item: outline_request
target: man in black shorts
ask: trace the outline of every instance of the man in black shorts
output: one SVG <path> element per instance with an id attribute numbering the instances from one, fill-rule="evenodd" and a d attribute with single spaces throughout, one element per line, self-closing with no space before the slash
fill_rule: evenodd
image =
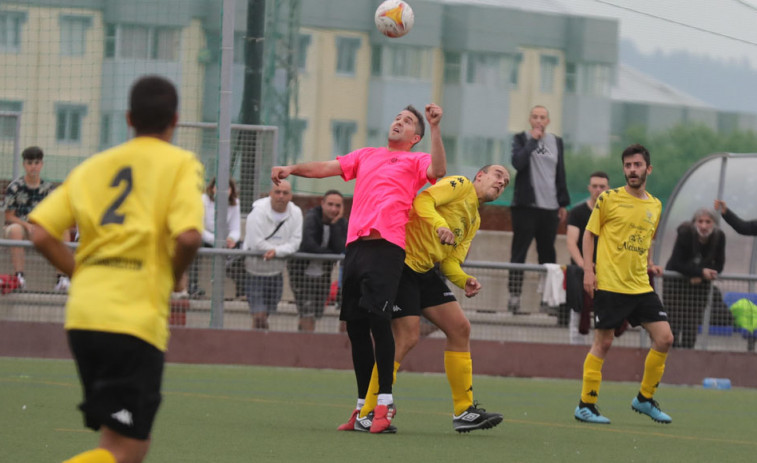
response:
<path id="1" fill-rule="evenodd" d="M 604 171 L 595 171 L 590 176 L 588 188 L 590 196 L 587 200 L 572 208 L 568 215 L 568 222 L 566 234 L 566 246 L 571 257 L 571 264 L 566 270 L 566 301 L 570 311 L 569 318 L 569 338 L 571 344 L 589 344 L 581 338 L 581 334 L 588 334 L 588 323 L 585 331 L 579 332 L 579 321 L 590 321 L 591 306 L 585 303 L 583 284 L 583 274 L 582 239 L 585 229 L 597 199 L 601 193 L 609 189 L 609 177 Z"/>
<path id="2" fill-rule="evenodd" d="M 71 291 L 67 302 L 65 327 L 84 391 L 81 407 L 87 427 L 100 431 L 99 447 L 70 458 L 67 463 L 141 462 L 149 450 L 151 429 L 161 400 L 161 385 L 168 330 L 169 295 L 190 264 L 202 241 L 203 219 L 202 193 L 205 171 L 195 155 L 170 144 L 177 121 L 178 94 L 172 83 L 162 77 L 148 76 L 138 80 L 131 89 L 127 120 L 136 133 L 135 139 L 91 157 L 74 169 L 63 183 L 32 211 L 29 218 L 33 224 L 32 241 L 41 254 L 72 279 Z M 74 256 L 61 240 L 62 233 L 77 224 L 81 242 Z"/>
<path id="3" fill-rule="evenodd" d="M 392 329 L 395 337 L 395 375 L 403 359 L 419 340 L 421 314 L 444 332 L 447 339 L 444 355 L 445 369 L 453 399 L 453 428 L 461 433 L 479 429 L 487 429 L 498 425 L 503 419 L 502 414 L 487 412 L 473 402 L 472 365 L 470 350 L 470 324 L 457 300 L 444 281 L 444 275 L 457 286 L 465 290 L 466 297 L 473 297 L 480 291 L 481 285 L 475 278 L 465 273 L 461 267 L 480 224 L 479 205 L 495 200 L 509 183 L 509 172 L 501 165 L 487 165 L 480 169 L 472 182 L 464 176 L 447 177 L 420 193 L 415 199 L 406 230 L 407 242 L 405 263 L 393 311 Z M 357 425 L 363 425 L 375 403 L 375 394 L 379 388 L 375 372 Z"/>
<path id="4" fill-rule="evenodd" d="M 378 365 L 380 387 L 377 407 L 369 430 L 373 433 L 397 432 L 391 424 L 395 411 L 392 393 L 392 371 L 394 355 L 394 341 L 391 328 L 391 309 L 394 303 L 405 254 L 405 227 L 415 194 L 428 182 L 433 183 L 446 172 L 446 158 L 439 126 L 442 116 L 442 108 L 434 104 L 428 104 L 425 115 L 430 127 L 431 153 L 418 153 L 410 151 L 422 138 L 425 131 L 423 115 L 410 105 L 397 115 L 391 124 L 386 147 L 379 148 L 367 147 L 352 152 L 335 160 L 273 167 L 271 177 L 273 183 L 277 184 L 290 175 L 318 178 L 340 175 L 346 182 L 355 178 L 355 190 L 348 228 L 343 280 L 343 300 L 339 319 L 345 321 L 352 348 L 352 356 L 358 392 L 357 404 L 348 421 L 336 428 L 341 431 L 366 430 L 356 426 L 357 415 L 364 403 L 374 363 Z"/>
<path id="5" fill-rule="evenodd" d="M 651 248 L 662 210 L 661 202 L 645 190 L 646 179 L 652 170 L 649 151 L 641 145 L 635 144 L 626 148 L 622 154 L 623 170 L 627 182 L 626 186 L 606 191 L 599 196 L 583 236 L 584 290 L 594 296 L 595 334 L 593 344 L 584 362 L 581 399 L 573 414 L 577 420 L 590 423 L 609 424 L 610 420 L 599 413 L 596 405 L 601 382 L 601 370 L 614 338 L 614 332 L 626 319 L 633 326 L 641 325 L 651 336 L 652 346 L 646 358 L 640 391 L 631 404 L 633 411 L 650 416 L 655 422 L 670 423 L 671 417 L 663 412 L 653 397 L 663 375 L 667 354 L 673 343 L 673 336 L 666 313 L 659 298 L 650 285 L 648 271 L 657 276 L 662 275 L 662 269 L 653 263 Z M 596 265 L 592 259 L 595 248 L 597 238 Z"/>

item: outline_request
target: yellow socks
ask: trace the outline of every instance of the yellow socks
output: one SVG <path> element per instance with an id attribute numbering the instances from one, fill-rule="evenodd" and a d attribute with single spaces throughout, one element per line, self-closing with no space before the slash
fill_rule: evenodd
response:
<path id="1" fill-rule="evenodd" d="M 470 407 L 473 403 L 472 368 L 471 352 L 464 352 L 444 351 L 444 359 L 445 371 L 451 390 L 455 415 L 459 415 Z"/>
<path id="2" fill-rule="evenodd" d="M 374 365 L 368 391 L 365 398 L 365 403 L 361 409 L 359 416 L 360 418 L 367 416 L 376 407 L 378 398 L 379 387 L 377 367 L 375 363 Z M 395 361 L 394 363 L 393 384 L 396 383 L 397 372 L 401 364 Z"/>
<path id="3" fill-rule="evenodd" d="M 652 398 L 659 384 L 664 372 L 667 353 L 663 353 L 650 349 L 645 361 L 644 371 L 640 391 L 643 396 L 648 399 Z"/>
<path id="4" fill-rule="evenodd" d="M 75 456 L 70 459 L 65 461 L 64 463 L 116 463 L 116 459 L 109 451 L 102 448 L 99 448 L 90 450 Z"/>
<path id="5" fill-rule="evenodd" d="M 583 368 L 583 379 L 581 395 L 581 401 L 589 404 L 593 404 L 597 403 L 602 377 L 601 369 L 604 361 L 590 353 L 588 353 L 585 360 Z"/>

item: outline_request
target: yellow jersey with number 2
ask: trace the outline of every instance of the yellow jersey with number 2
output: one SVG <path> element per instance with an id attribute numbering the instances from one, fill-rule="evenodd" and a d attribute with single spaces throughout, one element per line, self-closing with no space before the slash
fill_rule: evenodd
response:
<path id="1" fill-rule="evenodd" d="M 63 183 L 31 212 L 30 219 L 57 238 L 73 226 L 78 226 L 79 241 L 66 309 L 65 328 L 128 334 L 139 338 L 162 350 L 167 348 L 169 299 L 173 285 L 172 258 L 176 237 L 183 232 L 191 230 L 203 231 L 203 208 L 201 199 L 204 177 L 203 167 L 194 154 L 152 137 L 139 137 L 121 145 L 93 156 L 74 169 Z"/>

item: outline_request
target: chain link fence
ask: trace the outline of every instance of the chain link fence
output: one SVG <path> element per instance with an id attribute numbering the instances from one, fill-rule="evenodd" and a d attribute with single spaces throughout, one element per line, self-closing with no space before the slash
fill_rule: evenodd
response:
<path id="1" fill-rule="evenodd" d="M 568 321 L 570 308 L 565 305 L 551 306 L 542 302 L 544 296 L 539 290 L 547 270 L 539 265 L 476 261 L 465 263 L 466 270 L 481 280 L 484 289 L 476 297 L 466 298 L 460 288 L 450 285 L 472 326 L 471 339 L 483 340 L 564 344 L 591 344 L 592 334 L 572 336 Z M 665 272 L 655 285 L 668 311 L 678 347 L 710 351 L 754 351 L 754 327 L 748 323 L 757 323 L 757 275 L 721 275 L 715 283 L 692 291 L 690 283 L 674 272 Z M 247 295 L 249 276 L 244 268 L 244 258 L 256 254 L 240 250 L 202 248 L 196 260 L 200 292 L 191 296 L 174 294 L 170 321 L 173 327 L 251 330 L 253 326 Z M 0 320 L 63 323 L 66 293 L 56 290 L 57 272 L 33 250 L 29 242 L 0 241 Z M 293 267 L 289 265 L 284 273 L 281 297 L 269 319 L 269 331 L 294 332 L 302 329 L 304 319 L 311 318 L 316 333 L 336 333 L 343 330 L 338 318 L 341 293 L 339 287 L 342 255 L 296 253 L 289 259 L 305 262 L 303 269 L 326 262 L 334 263 L 332 270 L 324 275 L 312 277 L 302 274 L 293 277 Z M 523 270 L 524 280 L 520 310 L 516 314 L 508 310 L 507 278 L 510 270 Z M 15 288 L 12 280 L 10 250 L 15 247 L 24 248 L 26 261 L 26 287 L 22 290 Z M 648 335 L 639 327 L 629 328 L 613 342 L 615 346 L 649 348 Z M 429 323 L 423 322 L 423 334 L 433 337 L 444 337 Z M 223 262 L 221 275 L 214 274 L 213 259 L 219 259 Z M 214 281 L 221 281 L 222 294 L 214 294 Z M 217 298 L 223 302 L 215 310 L 212 301 Z"/>

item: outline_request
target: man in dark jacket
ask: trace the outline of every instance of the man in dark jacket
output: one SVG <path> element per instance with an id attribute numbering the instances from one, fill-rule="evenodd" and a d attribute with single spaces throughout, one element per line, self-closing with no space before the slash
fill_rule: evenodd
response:
<path id="1" fill-rule="evenodd" d="M 511 251 L 511 263 L 524 263 L 530 243 L 536 238 L 538 258 L 540 264 L 556 262 L 556 253 L 554 243 L 559 223 L 567 218 L 566 207 L 570 202 L 566 181 L 562 139 L 545 131 L 550 121 L 548 110 L 542 106 L 534 106 L 531 111 L 529 119 L 531 130 L 514 135 L 512 146 L 512 165 L 517 171 L 511 208 L 513 235 Z M 508 308 L 513 312 L 519 312 L 523 277 L 523 271 L 510 271 L 508 286 L 510 297 Z"/>
<path id="2" fill-rule="evenodd" d="M 298 330 L 314 332 L 316 319 L 321 318 L 330 291 L 332 270 L 335 262 L 331 260 L 311 260 L 293 259 L 288 262 L 289 276 L 299 315 Z M 329 190 L 324 195 L 320 206 L 310 209 L 306 214 L 303 224 L 302 241 L 298 252 L 321 254 L 344 254 L 347 231 L 347 222 L 343 217 L 344 200 L 342 194 L 336 190 Z"/>
<path id="3" fill-rule="evenodd" d="M 715 210 L 720 212 L 725 221 L 739 234 L 751 236 L 757 236 L 757 220 L 746 221 L 737 216 L 733 211 L 728 209 L 725 201 L 719 200 L 714 200 L 714 206 Z"/>

